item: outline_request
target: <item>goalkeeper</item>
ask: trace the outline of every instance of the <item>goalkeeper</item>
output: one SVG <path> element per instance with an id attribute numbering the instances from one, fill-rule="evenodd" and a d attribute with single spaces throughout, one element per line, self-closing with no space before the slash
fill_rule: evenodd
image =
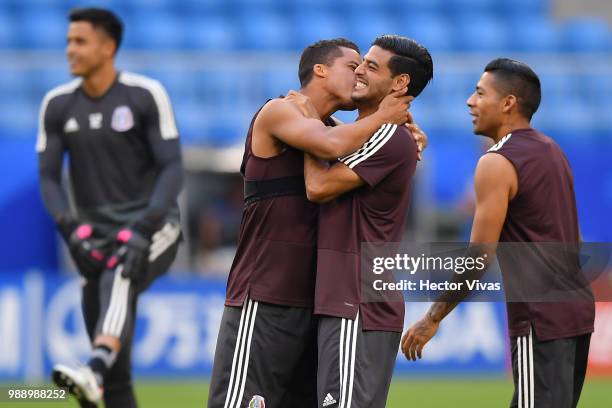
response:
<path id="1" fill-rule="evenodd" d="M 74 9 L 69 16 L 67 55 L 71 73 L 77 79 L 49 91 L 42 102 L 36 150 L 38 154 L 41 193 L 46 207 L 56 223 L 83 278 L 82 307 L 86 328 L 92 344 L 91 357 L 85 366 L 75 367 L 58 364 L 53 368 L 53 380 L 58 386 L 67 387 L 83 407 L 94 407 L 103 399 L 107 408 L 129 408 L 137 406 L 131 380 L 131 347 L 138 297 L 157 277 L 166 272 L 175 258 L 180 234 L 177 198 L 182 186 L 182 170 L 179 139 L 169 99 L 161 84 L 149 78 L 115 70 L 114 59 L 124 30 L 121 21 L 110 10 L 90 9 Z M 61 182 L 63 159 L 66 153 L 69 160 L 69 176 L 74 206 L 70 207 Z"/>

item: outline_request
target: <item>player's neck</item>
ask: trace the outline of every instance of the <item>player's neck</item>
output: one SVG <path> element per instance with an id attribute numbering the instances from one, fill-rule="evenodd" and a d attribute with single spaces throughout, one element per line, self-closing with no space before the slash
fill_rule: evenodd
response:
<path id="1" fill-rule="evenodd" d="M 359 120 L 371 115 L 377 111 L 378 109 L 378 103 L 374 104 L 361 104 L 357 103 L 358 115 L 357 120 Z"/>
<path id="2" fill-rule="evenodd" d="M 83 78 L 83 90 L 91 97 L 99 97 L 105 94 L 115 81 L 117 74 L 116 70 L 112 63 L 104 65 L 99 69 L 86 77 Z"/>
<path id="3" fill-rule="evenodd" d="M 497 132 L 493 137 L 495 143 L 499 142 L 503 137 L 512 132 L 519 129 L 524 129 L 531 128 L 530 121 L 524 118 L 516 118 L 515 120 L 509 121 L 498 128 Z"/>
<path id="4" fill-rule="evenodd" d="M 301 93 L 309 97 L 314 107 L 322 120 L 328 119 L 338 108 L 337 101 L 328 94 L 319 90 L 316 90 L 311 87 L 307 86 L 304 88 L 300 89 L 300 94 Z"/>

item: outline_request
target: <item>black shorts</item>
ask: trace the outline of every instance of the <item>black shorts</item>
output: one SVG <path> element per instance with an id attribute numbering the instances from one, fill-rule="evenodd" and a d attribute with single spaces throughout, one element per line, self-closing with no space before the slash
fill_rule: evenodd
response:
<path id="1" fill-rule="evenodd" d="M 511 338 L 512 350 L 512 364 L 514 384 L 514 393 L 510 407 L 515 408 L 573 408 L 577 406 L 586 374 L 590 341 L 591 334 L 548 341 L 539 341 L 532 328 L 529 335 Z"/>
<path id="2" fill-rule="evenodd" d="M 243 307 L 225 307 L 221 322 L 216 348 L 212 375 L 208 398 L 208 408 L 274 407 L 316 408 L 316 321 L 311 308 L 301 308 L 275 305 L 246 299 Z"/>
<path id="3" fill-rule="evenodd" d="M 380 408 L 385 407 L 391 380 L 400 343 L 401 333 L 384 331 L 363 331 L 359 312 L 356 320 L 324 316 L 319 316 L 318 348 L 317 407 L 360 408 Z"/>

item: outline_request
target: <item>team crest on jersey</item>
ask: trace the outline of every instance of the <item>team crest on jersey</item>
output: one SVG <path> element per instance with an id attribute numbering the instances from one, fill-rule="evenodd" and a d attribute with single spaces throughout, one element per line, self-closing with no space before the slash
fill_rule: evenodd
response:
<path id="1" fill-rule="evenodd" d="M 265 408 L 265 401 L 263 397 L 258 395 L 254 395 L 250 401 L 248 407 L 251 408 Z"/>
<path id="2" fill-rule="evenodd" d="M 133 115 L 131 109 L 127 106 L 123 105 L 116 108 L 113 113 L 112 117 L 111 124 L 112 129 L 118 132 L 124 132 L 130 130 L 134 125 L 134 120 Z"/>

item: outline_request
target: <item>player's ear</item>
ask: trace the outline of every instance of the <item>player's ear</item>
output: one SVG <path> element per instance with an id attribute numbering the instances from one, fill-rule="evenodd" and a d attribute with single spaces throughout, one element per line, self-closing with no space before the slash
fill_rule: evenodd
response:
<path id="1" fill-rule="evenodd" d="M 410 82 L 410 75 L 405 73 L 395 76 L 393 79 L 392 91 L 394 92 L 399 90 L 408 86 Z"/>
<path id="2" fill-rule="evenodd" d="M 315 64 L 313 67 L 313 75 L 323 78 L 327 77 L 328 73 L 327 68 L 327 66 L 323 64 Z"/>
<path id="3" fill-rule="evenodd" d="M 503 98 L 503 104 L 502 109 L 503 113 L 509 113 L 514 107 L 518 107 L 518 101 L 516 96 L 511 94 Z"/>
<path id="4" fill-rule="evenodd" d="M 116 50 L 117 46 L 114 40 L 109 37 L 109 36 L 102 34 L 103 35 L 102 40 L 102 51 L 106 57 L 111 58 L 115 55 Z"/>

